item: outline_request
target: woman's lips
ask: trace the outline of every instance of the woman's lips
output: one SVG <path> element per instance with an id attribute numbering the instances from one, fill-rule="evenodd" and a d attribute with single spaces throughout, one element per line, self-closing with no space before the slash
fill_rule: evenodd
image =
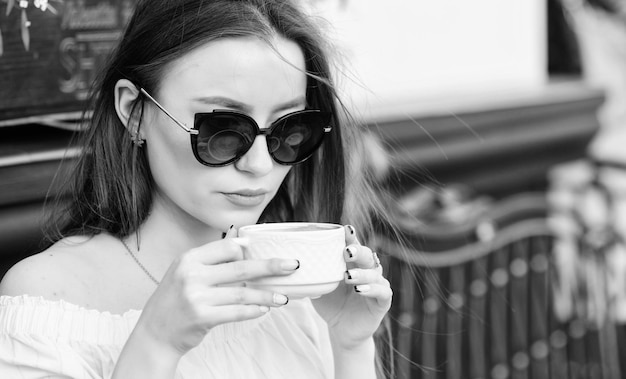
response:
<path id="1" fill-rule="evenodd" d="M 265 199 L 267 192 L 261 191 L 246 190 L 244 191 L 240 191 L 228 193 L 223 193 L 227 200 L 234 204 L 238 206 L 247 207 L 252 207 L 257 206 L 263 203 Z"/>

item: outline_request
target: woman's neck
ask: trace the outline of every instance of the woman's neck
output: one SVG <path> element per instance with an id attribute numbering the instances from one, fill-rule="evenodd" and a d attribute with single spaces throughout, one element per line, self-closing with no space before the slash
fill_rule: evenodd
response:
<path id="1" fill-rule="evenodd" d="M 152 208 L 148 217 L 139 228 L 138 233 L 128 236 L 128 241 L 141 249 L 145 248 L 164 258 L 169 257 L 170 262 L 181 254 L 190 249 L 220 239 L 222 236 L 223 231 L 217 230 L 203 223 L 177 207 L 168 206 L 167 203 L 155 198 Z M 136 238 L 139 238 L 138 245 Z"/>

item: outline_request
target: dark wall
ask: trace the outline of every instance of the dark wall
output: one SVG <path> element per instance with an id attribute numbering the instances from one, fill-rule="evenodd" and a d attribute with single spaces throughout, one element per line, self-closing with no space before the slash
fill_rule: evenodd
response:
<path id="1" fill-rule="evenodd" d="M 499 198 L 522 191 L 543 190 L 547 184 L 546 172 L 556 164 L 585 157 L 587 145 L 598 129 L 599 125 L 596 113 L 604 100 L 603 91 L 588 88 L 578 81 L 551 84 L 544 89 L 533 93 L 485 104 L 468 111 L 457 112 L 453 108 L 448 112 L 433 114 L 417 114 L 414 118 L 404 117 L 377 121 L 371 125 L 371 129 L 380 135 L 392 154 L 392 173 L 387 183 L 390 189 L 397 193 L 403 193 L 418 185 L 427 183 L 442 186 L 460 183 L 477 193 Z"/>

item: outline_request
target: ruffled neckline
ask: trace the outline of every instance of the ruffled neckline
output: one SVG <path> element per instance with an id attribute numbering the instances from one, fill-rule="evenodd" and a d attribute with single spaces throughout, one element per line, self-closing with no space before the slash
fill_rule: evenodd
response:
<path id="1" fill-rule="evenodd" d="M 96 315 L 106 317 L 113 319 L 137 319 L 141 314 L 142 310 L 134 309 L 127 310 L 123 314 L 89 308 L 66 301 L 62 299 L 54 300 L 47 299 L 41 296 L 23 295 L 17 296 L 0 296 L 0 307 L 41 307 L 39 306 L 49 307 L 53 309 L 64 310 L 72 312 L 79 312 L 91 315 Z"/>

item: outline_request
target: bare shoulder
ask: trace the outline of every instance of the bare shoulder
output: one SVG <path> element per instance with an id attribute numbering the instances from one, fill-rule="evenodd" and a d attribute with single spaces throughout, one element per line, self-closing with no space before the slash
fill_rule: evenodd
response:
<path id="1" fill-rule="evenodd" d="M 95 266 L 94 257 L 103 247 L 103 238 L 99 236 L 93 237 L 70 237 L 59 241 L 44 251 L 24 259 L 12 267 L 5 275 L 0 283 L 0 295 L 15 296 L 24 295 L 39 296 L 51 300 L 62 299 L 77 303 L 84 303 L 92 291 L 93 282 L 97 277 L 97 270 L 93 270 Z"/>

